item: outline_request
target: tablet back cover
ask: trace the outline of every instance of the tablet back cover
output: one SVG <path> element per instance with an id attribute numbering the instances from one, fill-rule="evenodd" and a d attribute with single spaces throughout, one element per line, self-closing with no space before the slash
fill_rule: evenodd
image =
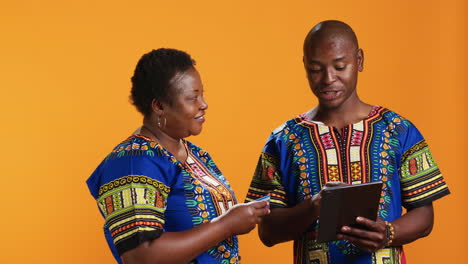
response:
<path id="1" fill-rule="evenodd" d="M 317 241 L 322 242 L 337 240 L 336 236 L 340 231 L 341 227 L 345 225 L 350 226 L 356 226 L 357 224 L 355 220 L 358 215 L 375 221 L 377 217 L 378 206 L 381 194 L 382 182 L 374 182 L 370 183 L 350 185 L 326 188 L 322 191 L 322 195 L 319 222 L 319 227 Z"/>

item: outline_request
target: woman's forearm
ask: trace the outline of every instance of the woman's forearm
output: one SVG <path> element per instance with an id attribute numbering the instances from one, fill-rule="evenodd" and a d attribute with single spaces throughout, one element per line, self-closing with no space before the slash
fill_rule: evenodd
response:
<path id="1" fill-rule="evenodd" d="M 231 236 L 248 233 L 260 222 L 261 218 L 271 211 L 267 208 L 268 203 L 264 201 L 235 205 L 224 214 L 214 219 L 210 222 L 202 224 L 188 230 L 177 232 L 165 232 L 159 238 L 145 242 L 123 254 L 121 257 L 125 264 L 184 264 L 189 262 L 205 251 Z"/>
<path id="2" fill-rule="evenodd" d="M 152 241 L 148 241 L 141 244 L 137 247 L 123 254 L 122 258 L 125 264 L 148 264 L 152 263 L 165 264 L 177 264 L 188 263 L 202 253 L 226 238 L 230 236 L 222 222 L 208 222 L 185 231 L 177 232 L 165 232 L 158 238 Z"/>

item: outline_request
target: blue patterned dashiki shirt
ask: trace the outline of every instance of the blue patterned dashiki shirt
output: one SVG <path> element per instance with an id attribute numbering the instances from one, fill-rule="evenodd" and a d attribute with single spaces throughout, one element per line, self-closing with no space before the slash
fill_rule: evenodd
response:
<path id="1" fill-rule="evenodd" d="M 229 184 L 207 152 L 187 141 L 183 141 L 188 151 L 188 158 L 185 163 L 181 163 L 170 153 L 155 141 L 140 135 L 133 135 L 118 145 L 114 149 L 97 168 L 87 181 L 90 192 L 97 202 L 100 211 L 105 219 L 104 230 L 107 241 L 118 263 L 122 263 L 119 255 L 136 247 L 143 242 L 156 239 L 164 232 L 175 232 L 187 230 L 203 223 L 207 222 L 220 215 L 237 203 L 236 198 Z M 214 246 L 199 256 L 191 262 L 200 264 L 239 263 L 238 246 L 238 238 L 234 236 L 227 239 Z"/>
<path id="2" fill-rule="evenodd" d="M 448 188 L 439 170 L 423 137 L 413 124 L 399 115 L 385 108 L 375 106 L 367 118 L 357 123 L 345 126 L 340 133 L 332 127 L 310 120 L 304 113 L 288 121 L 275 130 L 268 139 L 260 158 L 247 195 L 246 202 L 270 194 L 270 208 L 283 208 L 292 207 L 317 194 L 328 181 L 340 181 L 350 184 L 356 184 L 377 181 L 383 181 L 383 186 L 378 214 L 383 220 L 392 221 L 400 217 L 402 213 L 402 206 L 409 210 L 429 204 L 433 201 L 449 194 Z M 339 264 L 343 263 L 354 264 L 387 264 L 406 263 L 402 247 L 388 247 L 372 253 L 366 253 L 361 251 L 351 243 L 344 241 L 335 241 L 327 243 L 316 243 L 315 226 L 311 226 L 300 238 L 294 241 L 294 263 Z"/>

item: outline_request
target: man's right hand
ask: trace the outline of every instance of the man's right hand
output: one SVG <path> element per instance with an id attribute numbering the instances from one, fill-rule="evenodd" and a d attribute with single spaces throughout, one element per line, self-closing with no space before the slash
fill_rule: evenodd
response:
<path id="1" fill-rule="evenodd" d="M 320 207 L 322 195 L 322 191 L 328 188 L 333 187 L 349 185 L 343 182 L 333 181 L 334 182 L 329 182 L 325 184 L 325 185 L 318 194 L 315 194 L 310 200 L 310 201 L 312 205 L 313 211 L 316 216 L 319 216 L 320 212 Z"/>
<path id="2" fill-rule="evenodd" d="M 267 246 L 272 246 L 276 244 L 296 239 L 302 235 L 312 223 L 316 221 L 317 217 L 319 217 L 321 196 L 321 192 L 320 192 L 311 198 L 307 199 L 293 207 L 277 208 L 272 209 L 270 214 L 264 217 L 259 225 L 259 235 L 263 243 Z M 342 182 L 329 182 L 324 186 L 322 190 L 328 188 L 338 186 L 347 185 Z"/>

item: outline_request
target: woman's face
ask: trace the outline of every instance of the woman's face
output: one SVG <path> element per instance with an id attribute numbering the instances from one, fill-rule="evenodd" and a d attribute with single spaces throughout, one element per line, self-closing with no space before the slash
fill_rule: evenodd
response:
<path id="1" fill-rule="evenodd" d="M 184 138 L 193 135 L 197 135 L 201 132 L 203 124 L 205 120 L 204 115 L 208 106 L 203 96 L 203 85 L 198 71 L 194 68 L 191 68 L 184 72 L 177 73 L 171 81 L 171 86 L 169 90 L 169 97 L 172 103 L 162 103 L 164 112 L 161 122 L 161 124 L 165 133 L 174 138 Z M 166 119 L 166 123 L 164 128 L 164 116 Z"/>

